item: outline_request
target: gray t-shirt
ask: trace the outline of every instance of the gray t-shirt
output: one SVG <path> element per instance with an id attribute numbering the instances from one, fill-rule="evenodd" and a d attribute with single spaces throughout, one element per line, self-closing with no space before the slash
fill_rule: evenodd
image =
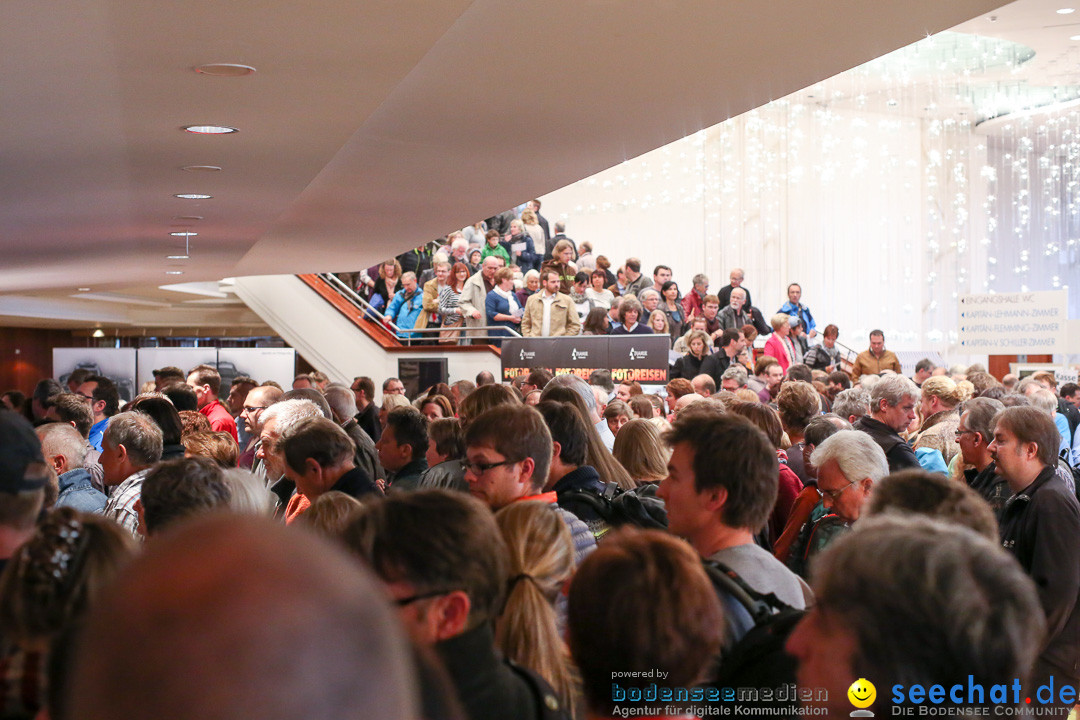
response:
<path id="1" fill-rule="evenodd" d="M 773 593 L 781 601 L 797 609 L 804 609 L 813 593 L 805 582 L 767 551 L 754 543 L 721 549 L 708 559 L 722 563 L 739 575 L 750 587 L 762 594 Z M 729 647 L 741 638 L 754 624 L 749 614 L 734 598 L 727 598 L 724 605 L 727 628 L 725 647 Z"/>

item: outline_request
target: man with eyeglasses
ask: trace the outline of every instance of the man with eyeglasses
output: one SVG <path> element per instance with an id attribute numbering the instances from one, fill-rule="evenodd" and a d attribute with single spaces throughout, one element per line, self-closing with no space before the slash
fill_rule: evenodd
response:
<path id="1" fill-rule="evenodd" d="M 77 389 L 76 393 L 88 403 L 93 413 L 94 419 L 89 433 L 88 442 L 98 452 L 102 452 L 102 439 L 110 418 L 119 412 L 119 394 L 116 385 L 109 379 L 100 375 L 91 375 Z"/>
<path id="2" fill-rule="evenodd" d="M 272 386 L 259 386 L 250 390 L 244 399 L 240 414 L 240 418 L 250 439 L 239 458 L 239 467 L 246 469 L 251 469 L 255 463 L 255 456 L 260 443 L 260 435 L 263 425 L 261 418 L 264 410 L 281 399 L 283 392 L 280 388 Z"/>
<path id="3" fill-rule="evenodd" d="M 470 422 L 465 435 L 466 455 L 464 476 L 472 495 L 496 511 L 514 502 L 532 500 L 549 503 L 571 530 L 577 564 L 596 547 L 596 541 L 588 526 L 570 512 L 558 507 L 556 491 L 543 492 L 543 488 L 548 476 L 553 454 L 552 437 L 540 413 L 532 407 L 521 405 L 502 405 L 486 411 Z"/>
<path id="4" fill-rule="evenodd" d="M 850 530 L 852 524 L 858 521 L 875 485 L 889 474 L 889 467 L 884 450 L 867 433 L 856 430 L 840 430 L 823 441 L 810 455 L 810 462 L 817 470 L 817 485 L 826 514 L 809 527 L 805 527 L 792 545 L 787 565 L 805 575 L 812 558 Z"/>
<path id="5" fill-rule="evenodd" d="M 512 581 L 510 577 L 509 552 L 492 514 L 482 504 L 458 491 L 427 490 L 392 494 L 383 501 L 365 504 L 344 531 L 344 543 L 364 560 L 384 582 L 403 625 L 417 645 L 432 649 L 438 655 L 469 720 L 537 720 L 562 715 L 558 710 L 560 704 L 550 686 L 532 671 L 510 663 L 496 653 L 493 627 Z"/>
<path id="6" fill-rule="evenodd" d="M 973 467 L 964 471 L 966 483 L 989 503 L 998 520 L 1006 502 L 1012 493 L 1005 478 L 998 474 L 989 447 L 993 439 L 993 423 L 995 415 L 1005 407 L 1001 402 L 992 398 L 978 397 L 965 402 L 961 407 L 962 412 L 955 434 L 956 441 L 960 449 L 963 463 Z"/>

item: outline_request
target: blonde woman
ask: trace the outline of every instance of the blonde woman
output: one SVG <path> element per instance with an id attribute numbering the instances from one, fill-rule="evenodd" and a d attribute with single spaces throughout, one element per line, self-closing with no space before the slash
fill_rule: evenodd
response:
<path id="1" fill-rule="evenodd" d="M 525 501 L 510 504 L 496 513 L 495 520 L 508 547 L 510 559 L 510 579 L 504 608 L 495 625 L 496 645 L 510 660 L 535 671 L 549 683 L 573 716 L 580 703 L 578 680 L 563 639 L 556 605 L 575 568 L 575 556 L 569 528 L 547 502 Z"/>
<path id="2" fill-rule="evenodd" d="M 655 335 L 670 335 L 670 327 L 667 314 L 663 310 L 657 309 L 650 314 L 648 321 L 648 325 Z M 669 349 L 672 341 L 669 338 Z"/>
<path id="3" fill-rule="evenodd" d="M 546 244 L 545 233 L 539 223 L 536 213 L 531 210 L 527 209 L 521 213 L 521 219 L 524 231 L 530 236 L 533 242 L 535 256 L 542 259 L 546 254 Z"/>
<path id="4" fill-rule="evenodd" d="M 963 397 L 962 391 L 952 379 L 946 376 L 934 376 L 924 381 L 921 390 L 919 409 L 923 421 L 912 445 L 916 448 L 924 447 L 939 450 L 947 465 L 959 451 L 959 446 L 956 441 L 955 433 L 959 424 L 959 415 L 957 408 Z"/>
<path id="5" fill-rule="evenodd" d="M 657 483 L 667 477 L 667 465 L 669 454 L 662 441 L 660 431 L 655 424 L 646 419 L 638 418 L 628 421 L 616 436 L 613 452 L 615 458 L 638 484 Z"/>

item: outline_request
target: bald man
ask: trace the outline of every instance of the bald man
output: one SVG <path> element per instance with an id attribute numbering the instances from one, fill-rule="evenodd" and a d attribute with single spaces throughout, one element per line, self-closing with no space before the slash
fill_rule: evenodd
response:
<path id="1" fill-rule="evenodd" d="M 155 540 L 92 608 L 75 660 L 69 693 L 72 720 L 146 719 L 163 720 L 319 720 L 351 717 L 408 720 L 418 717 L 409 647 L 383 592 L 357 562 L 322 540 L 258 518 L 220 515 L 194 520 Z"/>

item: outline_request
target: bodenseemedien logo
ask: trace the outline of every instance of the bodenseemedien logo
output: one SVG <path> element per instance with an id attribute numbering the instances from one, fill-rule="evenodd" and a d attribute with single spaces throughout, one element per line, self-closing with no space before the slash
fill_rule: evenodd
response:
<path id="1" fill-rule="evenodd" d="M 873 704 L 876 698 L 876 688 L 871 682 L 864 678 L 860 678 L 850 685 L 847 694 L 849 700 L 856 709 L 850 713 L 850 717 L 874 717 L 873 711 L 867 709 Z"/>

